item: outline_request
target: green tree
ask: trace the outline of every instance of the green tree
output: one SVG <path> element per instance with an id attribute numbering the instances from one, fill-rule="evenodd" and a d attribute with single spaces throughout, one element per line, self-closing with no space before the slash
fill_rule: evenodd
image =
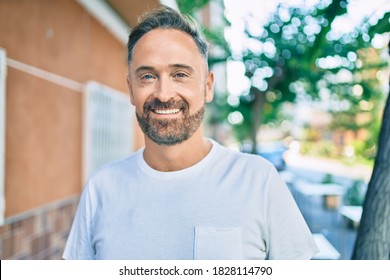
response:
<path id="1" fill-rule="evenodd" d="M 390 110 L 390 93 L 389 93 L 383 114 L 382 123 L 373 173 L 369 185 L 363 207 L 363 212 L 353 253 L 352 259 L 390 259 L 390 206 L 389 202 L 390 198 Z M 370 28 L 368 34 L 371 35 L 390 32 L 390 13 L 386 13 L 384 17 L 374 26 Z M 390 40 L 388 48 L 390 56 Z"/>
<path id="2" fill-rule="evenodd" d="M 331 24 L 336 17 L 346 12 L 346 2 L 334 1 L 326 7 L 322 5 L 308 9 L 300 7 L 289 7 L 285 5 L 279 5 L 276 11 L 264 27 L 263 33 L 259 36 L 255 36 L 247 29 L 247 34 L 250 39 L 258 43 L 262 51 L 255 51 L 251 49 L 245 50 L 242 59 L 246 68 L 246 75 L 251 81 L 250 89 L 240 97 L 239 104 L 234 110 L 240 110 L 245 120 L 241 127 L 237 126 L 238 130 L 244 131 L 241 135 L 251 140 L 253 152 L 255 153 L 258 131 L 261 124 L 276 119 L 279 106 L 285 102 L 294 102 L 297 96 L 302 93 L 310 95 L 314 98 L 318 97 L 318 89 L 316 83 L 323 75 L 323 71 L 316 65 L 316 58 L 324 55 L 325 46 L 328 42 L 326 37 L 330 30 Z"/>
<path id="3" fill-rule="evenodd" d="M 239 111 L 245 120 L 242 124 L 234 126 L 239 140 L 250 139 L 254 153 L 259 128 L 262 123 L 278 120 L 280 107 L 287 102 L 292 103 L 301 98 L 314 101 L 320 100 L 323 94 L 328 94 L 334 102 L 343 101 L 348 108 L 332 110 L 333 114 L 339 116 L 336 120 L 347 120 L 343 122 L 335 122 L 334 127 L 357 130 L 361 126 L 351 126 L 355 121 L 350 122 L 350 118 L 355 117 L 357 111 L 362 111 L 360 101 L 369 99 L 374 105 L 368 112 L 374 116 L 379 113 L 374 111 L 382 97 L 381 91 L 376 87 L 370 86 L 367 80 L 357 79 L 357 72 L 362 71 L 358 51 L 366 41 L 362 40 L 362 32 L 358 30 L 335 39 L 332 35 L 331 25 L 337 17 L 347 12 L 347 2 L 335 0 L 325 7 L 325 1 L 321 2 L 316 6 L 308 8 L 279 5 L 275 12 L 265 26 L 260 36 L 252 34 L 250 30 L 246 31 L 248 38 L 259 46 L 258 50 L 249 48 L 242 53 L 241 61 L 245 64 L 246 71 L 245 75 L 251 80 L 250 88 L 239 97 L 239 102 L 232 107 L 230 111 Z M 363 95 L 355 96 L 352 93 L 356 84 L 364 88 Z M 350 75 L 350 79 L 342 82 L 337 78 L 346 73 Z M 374 125 L 374 122 L 367 122 L 367 125 Z"/>

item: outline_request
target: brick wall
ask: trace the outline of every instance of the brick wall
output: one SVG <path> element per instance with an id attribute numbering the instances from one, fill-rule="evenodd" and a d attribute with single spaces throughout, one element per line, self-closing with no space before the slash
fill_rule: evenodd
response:
<path id="1" fill-rule="evenodd" d="M 78 197 L 74 197 L 59 201 L 31 211 L 6 219 L 5 224 L 0 227 L 0 259 L 34 259 L 39 260 L 52 259 L 61 259 L 62 253 L 78 203 Z"/>

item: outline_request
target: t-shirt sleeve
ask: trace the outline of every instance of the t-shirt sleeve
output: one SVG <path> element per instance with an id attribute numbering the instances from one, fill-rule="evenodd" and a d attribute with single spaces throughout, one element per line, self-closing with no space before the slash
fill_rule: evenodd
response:
<path id="1" fill-rule="evenodd" d="M 92 228 L 93 206 L 92 198 L 90 190 L 90 184 L 87 184 L 84 189 L 82 194 L 80 200 L 76 213 L 67 241 L 63 254 L 62 258 L 69 260 L 90 260 L 95 259 L 95 253 L 92 244 Z"/>
<path id="2" fill-rule="evenodd" d="M 295 201 L 286 185 L 277 172 L 275 168 L 271 167 L 267 182 L 268 194 L 267 208 L 268 236 L 268 259 L 273 259 L 286 260 L 290 259 L 299 260 L 311 259 L 318 251 L 317 247 L 310 231 Z"/>

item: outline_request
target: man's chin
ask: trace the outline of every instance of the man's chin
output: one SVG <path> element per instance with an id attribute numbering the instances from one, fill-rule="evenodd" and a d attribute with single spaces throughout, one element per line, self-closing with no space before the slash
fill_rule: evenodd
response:
<path id="1" fill-rule="evenodd" d="M 182 143 L 187 140 L 188 140 L 189 137 L 185 136 L 179 137 L 166 137 L 151 135 L 147 135 L 148 138 L 152 141 L 158 145 L 163 146 L 174 146 Z"/>

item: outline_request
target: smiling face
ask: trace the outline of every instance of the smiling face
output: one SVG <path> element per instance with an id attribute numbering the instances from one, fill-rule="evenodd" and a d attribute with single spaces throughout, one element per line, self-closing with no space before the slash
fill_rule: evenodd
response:
<path id="1" fill-rule="evenodd" d="M 193 39 L 184 32 L 172 29 L 154 29 L 143 36 L 135 46 L 131 62 L 129 66 L 128 83 L 132 103 L 136 109 L 137 119 L 143 131 L 149 139 L 160 145 L 174 145 L 189 139 L 199 128 L 203 119 L 205 103 L 210 102 L 213 96 L 213 74 L 207 70 L 207 66 L 204 58 L 200 53 Z"/>

